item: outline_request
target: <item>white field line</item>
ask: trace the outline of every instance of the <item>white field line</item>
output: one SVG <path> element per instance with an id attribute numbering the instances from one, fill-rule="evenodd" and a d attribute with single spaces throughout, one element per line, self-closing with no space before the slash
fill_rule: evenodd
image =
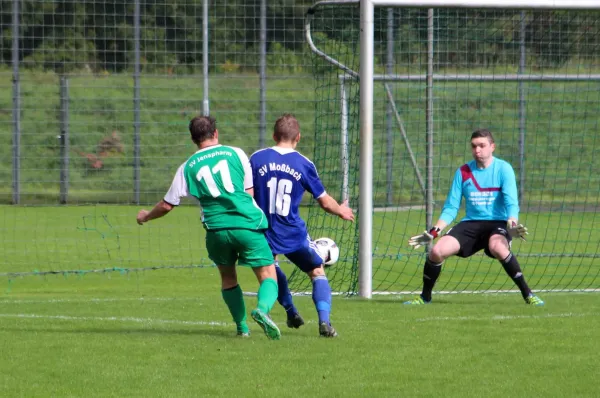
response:
<path id="1" fill-rule="evenodd" d="M 0 300 L 0 304 L 26 304 L 57 303 L 97 303 L 112 302 L 133 301 L 146 302 L 155 301 L 159 302 L 176 301 L 201 301 L 200 297 L 194 298 L 191 297 L 187 298 L 149 297 L 140 297 L 138 298 L 92 298 L 70 299 L 13 299 L 15 300 L 8 299 Z"/>
<path id="2" fill-rule="evenodd" d="M 95 322 L 111 322 L 138 323 L 146 325 L 155 324 L 185 325 L 192 326 L 232 326 L 235 324 L 215 321 L 195 321 L 169 320 L 149 318 L 125 317 L 94 317 L 78 316 L 56 315 L 22 314 L 0 314 L 0 318 L 35 319 L 68 321 Z M 399 323 L 426 322 L 467 321 L 503 321 L 529 319 L 570 318 L 593 317 L 599 317 L 600 313 L 558 313 L 556 314 L 530 315 L 494 315 L 487 317 L 464 316 L 450 317 L 431 317 L 419 318 L 412 320 L 398 320 Z M 339 322 L 335 324 L 355 324 L 355 321 Z M 314 321 L 307 321 L 308 325 L 316 322 Z"/>
<path id="3" fill-rule="evenodd" d="M 0 304 L 20 304 L 53 303 L 95 303 L 110 302 L 133 301 L 145 302 L 156 301 L 202 301 L 201 297 L 140 297 L 138 298 L 93 298 L 71 299 L 8 299 L 0 300 Z M 511 290 L 491 290 L 469 291 L 435 291 L 434 295 L 440 294 L 443 295 L 468 294 L 493 294 L 520 293 L 515 289 Z M 600 292 L 600 288 L 589 288 L 587 289 L 573 289 L 569 290 L 551 289 L 542 289 L 534 290 L 534 292 L 567 293 L 579 293 Z M 421 291 L 375 291 L 371 294 L 375 296 L 398 296 L 419 294 Z M 312 291 L 299 291 L 291 293 L 294 296 L 312 296 Z M 332 292 L 332 296 L 346 296 L 347 292 Z M 243 292 L 247 296 L 256 296 L 257 292 Z"/>
<path id="4" fill-rule="evenodd" d="M 473 294 L 495 294 L 516 293 L 520 293 L 520 291 L 516 289 L 510 290 L 473 290 L 451 291 L 434 291 L 433 295 L 450 295 Z M 585 289 L 534 289 L 533 293 L 585 293 L 600 292 L 600 288 L 589 288 Z M 372 296 L 391 296 L 414 295 L 421 293 L 420 289 L 419 291 L 373 291 Z M 295 291 L 291 293 L 294 296 L 312 296 L 312 291 Z M 332 292 L 332 296 L 342 296 L 347 295 L 347 292 Z M 244 292 L 244 295 L 251 296 L 256 296 L 256 292 Z"/>
<path id="5" fill-rule="evenodd" d="M 61 315 L 50 315 L 28 314 L 0 314 L 0 318 L 38 319 L 45 319 L 71 321 L 80 321 L 87 322 L 91 321 L 98 322 L 129 322 L 145 324 L 170 324 L 181 325 L 204 326 L 231 326 L 235 324 L 231 323 L 212 321 L 194 321 L 172 320 L 168 320 L 149 318 L 125 317 L 84 317 Z"/>
<path id="6" fill-rule="evenodd" d="M 516 289 L 512 289 L 508 290 L 472 290 L 450 291 L 434 291 L 433 294 L 449 295 L 462 294 L 493 294 L 516 293 L 520 293 L 520 291 Z M 579 293 L 600 292 L 600 288 L 587 288 L 585 289 L 534 289 L 533 293 Z M 384 292 L 374 291 L 372 295 L 395 295 L 418 294 L 422 291 L 386 291 Z"/>
<path id="7" fill-rule="evenodd" d="M 495 315 L 488 317 L 463 316 L 453 317 L 428 317 L 415 319 L 414 322 L 428 322 L 451 321 L 499 321 L 508 320 L 531 319 L 565 318 L 592 317 L 596 317 L 600 316 L 600 313 L 558 313 L 556 314 L 528 315 Z"/>
<path id="8" fill-rule="evenodd" d="M 376 207 L 372 210 L 375 212 L 395 212 L 402 211 L 421 210 L 425 210 L 426 207 L 423 205 L 414 205 L 410 206 L 406 206 L 384 207 Z"/>

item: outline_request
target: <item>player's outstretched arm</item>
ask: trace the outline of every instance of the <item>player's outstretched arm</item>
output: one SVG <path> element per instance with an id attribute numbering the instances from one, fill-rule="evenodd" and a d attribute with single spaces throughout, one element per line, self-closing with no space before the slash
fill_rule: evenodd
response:
<path id="1" fill-rule="evenodd" d="M 174 206 L 162 200 L 157 203 L 151 211 L 143 209 L 139 211 L 136 220 L 139 225 L 143 225 L 144 223 L 154 219 L 162 217 L 172 210 Z"/>
<path id="2" fill-rule="evenodd" d="M 341 218 L 348 221 L 354 221 L 355 218 L 353 210 L 348 206 L 348 201 L 346 200 L 340 204 L 328 194 L 326 194 L 319 198 L 318 201 L 322 209 L 331 214 L 336 215 Z"/>
<path id="3" fill-rule="evenodd" d="M 509 234 L 512 238 L 518 237 L 522 239 L 522 240 L 526 240 L 526 235 L 528 235 L 528 229 L 522 224 L 518 222 L 519 221 L 513 218 L 509 218 L 507 225 L 507 229 Z"/>
<path id="4" fill-rule="evenodd" d="M 425 231 L 419 235 L 413 236 L 408 240 L 409 245 L 413 247 L 413 249 L 417 249 L 422 246 L 431 244 L 435 238 L 437 238 L 441 231 L 448 225 L 443 220 L 439 220 L 429 231 Z"/>

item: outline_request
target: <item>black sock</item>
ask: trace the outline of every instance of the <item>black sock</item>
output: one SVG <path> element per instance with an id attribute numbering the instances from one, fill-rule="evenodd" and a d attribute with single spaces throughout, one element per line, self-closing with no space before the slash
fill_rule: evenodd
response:
<path id="1" fill-rule="evenodd" d="M 521 270 L 520 266 L 515 256 L 511 252 L 505 259 L 501 261 L 504 269 L 508 275 L 510 277 L 520 290 L 524 299 L 532 292 L 526 282 Z"/>
<path id="2" fill-rule="evenodd" d="M 442 263 L 437 264 L 432 262 L 428 257 L 424 265 L 423 278 L 423 290 L 421 296 L 426 301 L 431 301 L 432 291 L 435 284 L 439 276 L 441 271 L 441 267 Z"/>

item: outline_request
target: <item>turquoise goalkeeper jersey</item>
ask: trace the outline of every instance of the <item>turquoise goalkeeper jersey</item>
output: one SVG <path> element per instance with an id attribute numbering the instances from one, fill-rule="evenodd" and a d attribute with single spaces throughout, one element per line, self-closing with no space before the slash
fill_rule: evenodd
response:
<path id="1" fill-rule="evenodd" d="M 516 181 L 514 170 L 508 162 L 494 157 L 491 164 L 486 169 L 478 169 L 475 159 L 457 169 L 451 188 L 444 205 L 440 219 L 449 224 L 456 218 L 463 196 L 465 198 L 466 216 L 460 221 L 483 220 L 506 220 L 511 217 L 518 219 L 519 209 Z"/>

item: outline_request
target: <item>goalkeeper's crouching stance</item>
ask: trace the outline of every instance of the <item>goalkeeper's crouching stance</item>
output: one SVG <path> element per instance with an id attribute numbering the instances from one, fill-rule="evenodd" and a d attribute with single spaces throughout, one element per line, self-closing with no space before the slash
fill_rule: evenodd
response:
<path id="1" fill-rule="evenodd" d="M 456 171 L 452 185 L 439 219 L 430 230 L 410 238 L 409 244 L 415 248 L 431 244 L 441 231 L 455 219 L 463 196 L 465 198 L 466 216 L 455 226 L 448 231 L 431 249 L 424 265 L 423 282 L 423 289 L 420 296 L 404 303 L 410 305 L 431 303 L 433 288 L 440 274 L 442 265 L 446 258 L 455 255 L 466 258 L 483 249 L 487 255 L 500 261 L 506 272 L 519 289 L 526 303 L 539 306 L 544 304 L 543 300 L 533 293 L 526 282 L 517 259 L 511 251 L 511 238 L 518 237 L 525 240 L 528 229 L 518 222 L 519 208 L 515 175 L 513 169 L 509 163 L 493 156 L 495 145 L 491 132 L 483 128 L 472 133 L 471 146 L 474 160 L 462 166 Z"/>

